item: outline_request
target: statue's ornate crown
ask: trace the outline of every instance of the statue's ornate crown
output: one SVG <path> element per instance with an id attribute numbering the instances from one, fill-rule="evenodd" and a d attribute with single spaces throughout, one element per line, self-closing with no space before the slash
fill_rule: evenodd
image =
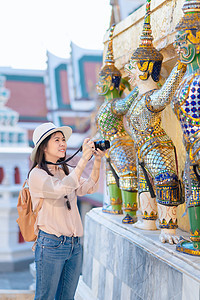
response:
<path id="1" fill-rule="evenodd" d="M 132 55 L 131 60 L 136 60 L 143 61 L 141 60 L 148 61 L 146 60 L 158 61 L 162 61 L 163 57 L 161 53 L 154 47 L 152 42 L 153 40 L 152 32 L 150 22 L 150 6 L 151 0 L 147 0 L 146 5 L 146 13 L 145 15 L 143 29 L 141 37 L 140 36 L 141 43 L 139 46 Z"/>
<path id="2" fill-rule="evenodd" d="M 184 15 L 183 16 L 179 22 L 176 27 L 176 30 L 190 30 L 194 29 L 196 30 L 200 30 L 200 0 L 194 0 L 196 1 L 190 0 L 186 0 L 184 4 L 182 9 L 184 13 Z"/>
<path id="3" fill-rule="evenodd" d="M 101 70 L 99 74 L 100 76 L 104 76 L 108 75 L 117 76 L 121 77 L 121 72 L 115 67 L 114 63 L 113 46 L 113 34 L 115 26 L 115 24 L 113 24 L 110 29 L 108 44 L 108 47 L 106 56 L 105 60 L 105 64 Z"/>

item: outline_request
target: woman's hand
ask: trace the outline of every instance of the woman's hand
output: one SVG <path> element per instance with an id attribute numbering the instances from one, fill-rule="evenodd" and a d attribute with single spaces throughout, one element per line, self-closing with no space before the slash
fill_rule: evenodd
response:
<path id="1" fill-rule="evenodd" d="M 94 143 L 90 138 L 86 138 L 83 143 L 82 148 L 82 153 L 83 153 L 82 157 L 88 161 L 91 158 L 95 151 L 95 147 Z"/>
<path id="2" fill-rule="evenodd" d="M 95 151 L 94 149 L 93 155 L 95 156 L 95 160 L 97 161 L 101 161 L 101 160 L 105 155 L 106 151 L 101 151 L 98 147 Z"/>
<path id="3" fill-rule="evenodd" d="M 95 150 L 95 146 L 93 140 L 92 142 L 90 138 L 86 138 L 83 143 L 82 148 L 82 156 L 77 165 L 75 169 L 74 169 L 76 174 L 78 178 L 78 180 L 80 179 L 81 175 L 85 168 L 87 164 L 89 159 L 90 159 L 93 154 Z"/>
<path id="4" fill-rule="evenodd" d="M 95 158 L 93 167 L 91 175 L 91 177 L 95 183 L 98 181 L 100 173 L 101 161 L 102 157 L 105 155 L 106 151 L 101 151 L 101 150 L 97 148 L 97 149 L 93 151 L 93 154 Z"/>

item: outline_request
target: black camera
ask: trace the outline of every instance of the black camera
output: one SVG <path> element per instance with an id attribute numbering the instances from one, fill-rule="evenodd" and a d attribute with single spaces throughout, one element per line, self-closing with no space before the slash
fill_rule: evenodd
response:
<path id="1" fill-rule="evenodd" d="M 99 150 L 104 151 L 110 148 L 110 144 L 109 140 L 102 140 L 94 142 L 95 147 L 95 151 L 97 149 L 101 149 Z"/>

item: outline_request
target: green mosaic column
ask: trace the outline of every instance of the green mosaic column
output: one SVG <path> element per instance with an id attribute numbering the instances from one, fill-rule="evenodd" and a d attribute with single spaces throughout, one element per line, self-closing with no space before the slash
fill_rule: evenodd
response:
<path id="1" fill-rule="evenodd" d="M 114 214 L 123 214 L 122 207 L 122 200 L 121 191 L 118 187 L 117 184 L 111 184 L 109 185 L 108 185 L 110 200 L 110 205 L 107 207 L 105 207 L 101 210 L 104 212 Z"/>
<path id="2" fill-rule="evenodd" d="M 176 249 L 180 252 L 196 256 L 200 256 L 200 221 L 199 223 L 200 217 L 200 206 L 192 206 L 194 207 L 189 207 L 188 210 L 190 225 L 190 235 L 191 233 L 190 240 L 192 241 L 185 240 L 181 240 Z"/>
<path id="3" fill-rule="evenodd" d="M 132 224 L 132 223 L 136 222 L 136 218 L 137 204 L 137 192 L 134 192 L 122 190 L 123 208 L 123 210 L 126 215 L 122 221 L 124 223 Z"/>

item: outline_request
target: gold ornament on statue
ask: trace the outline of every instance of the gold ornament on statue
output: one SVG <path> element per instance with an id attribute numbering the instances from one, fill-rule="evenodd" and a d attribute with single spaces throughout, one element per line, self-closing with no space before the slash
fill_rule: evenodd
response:
<path id="1" fill-rule="evenodd" d="M 131 60 L 148 61 L 162 61 L 163 59 L 163 57 L 161 53 L 159 53 L 159 51 L 155 49 L 152 42 L 153 40 L 152 32 L 150 22 L 150 6 L 151 0 L 147 0 L 146 7 L 146 11 L 143 28 L 142 34 L 140 38 L 141 42 L 141 44 L 139 46 L 132 55 Z"/>
<path id="2" fill-rule="evenodd" d="M 106 56 L 105 60 L 105 64 L 99 74 L 99 76 L 105 76 L 109 75 L 121 77 L 121 72 L 115 67 L 114 63 L 115 63 L 114 59 L 113 50 L 113 36 L 115 25 L 116 24 L 113 24 L 110 29 L 108 44 L 108 47 Z"/>
<path id="3" fill-rule="evenodd" d="M 200 2 L 199 0 L 193 1 L 189 0 L 185 2 L 182 9 L 184 13 L 184 15 L 179 22 L 176 27 L 176 30 L 188 30 L 186 29 L 193 30 L 199 30 L 200 28 L 200 20 L 199 16 L 200 10 Z"/>
<path id="4" fill-rule="evenodd" d="M 130 60 L 130 69 L 135 67 L 134 66 L 135 62 L 137 62 L 137 66 L 140 71 L 144 73 L 143 74 L 139 76 L 141 80 L 147 80 L 151 74 L 154 81 L 157 82 L 159 81 L 159 76 L 162 62 L 163 58 L 163 55 L 154 47 L 152 42 L 153 40 L 152 32 L 150 22 L 150 6 L 151 0 L 147 0 L 146 5 L 146 13 L 145 15 L 143 29 L 142 34 L 140 38 L 141 42 L 139 46 L 134 52 Z"/>

